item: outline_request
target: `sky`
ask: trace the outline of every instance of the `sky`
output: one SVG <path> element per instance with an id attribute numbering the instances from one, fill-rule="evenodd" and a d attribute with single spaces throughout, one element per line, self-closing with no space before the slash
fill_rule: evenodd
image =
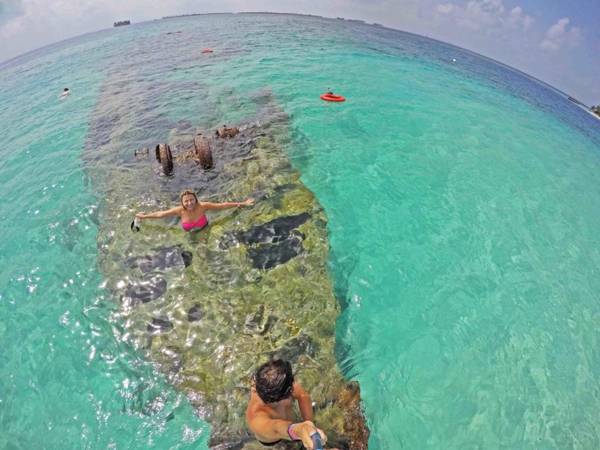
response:
<path id="1" fill-rule="evenodd" d="M 0 62 L 49 44 L 85 33 L 111 27 L 114 21 L 126 19 L 137 22 L 186 13 L 258 11 L 287 12 L 359 19 L 433 38 L 459 46 L 497 60 L 540 79 L 589 105 L 600 105 L 600 0 L 243 0 L 0 0 Z"/>

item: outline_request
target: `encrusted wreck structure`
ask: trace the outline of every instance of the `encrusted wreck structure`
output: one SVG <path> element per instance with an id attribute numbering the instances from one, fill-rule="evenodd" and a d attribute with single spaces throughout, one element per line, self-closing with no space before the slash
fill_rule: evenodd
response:
<path id="1" fill-rule="evenodd" d="M 137 115 L 131 104 L 118 85 L 107 81 L 92 119 L 85 152 L 91 179 L 104 198 L 98 240 L 101 270 L 112 298 L 119 303 L 114 319 L 120 326 L 121 336 L 154 361 L 172 384 L 185 393 L 212 428 L 211 449 L 262 449 L 246 429 L 244 413 L 249 396 L 251 375 L 259 364 L 274 356 L 291 360 L 297 377 L 314 398 L 317 424 L 329 434 L 329 446 L 355 450 L 367 449 L 368 432 L 361 408 L 358 384 L 345 380 L 337 365 L 334 351 L 336 319 L 340 308 L 334 295 L 327 267 L 328 251 L 326 216 L 312 193 L 303 185 L 283 150 L 290 134 L 288 119 L 269 91 L 255 93 L 256 115 L 239 124 L 237 132 L 217 133 L 196 129 L 190 122 L 149 124 L 170 129 L 167 141 L 172 154 L 172 169 L 167 175 L 148 149 L 134 154 L 128 121 Z M 253 207 L 225 211 L 209 217 L 210 226 L 198 233 L 184 233 L 175 221 L 143 222 L 140 233 L 132 233 L 129 226 L 135 212 L 167 208 L 178 202 L 178 193 L 185 188 L 195 189 L 202 200 L 221 201 L 253 197 L 257 201 Z M 151 130 L 138 123 L 136 147 L 155 147 Z M 297 444 L 283 443 L 275 448 L 297 448 Z"/>

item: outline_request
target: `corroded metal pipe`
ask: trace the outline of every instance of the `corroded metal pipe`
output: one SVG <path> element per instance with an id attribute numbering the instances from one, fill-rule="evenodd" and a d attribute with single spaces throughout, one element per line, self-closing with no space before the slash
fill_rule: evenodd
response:
<path id="1" fill-rule="evenodd" d="M 157 161 L 161 164 L 163 171 L 164 175 L 171 175 L 173 171 L 173 159 L 171 150 L 168 144 L 160 143 L 155 147 L 155 153 Z"/>
<path id="2" fill-rule="evenodd" d="M 200 133 L 198 133 L 194 138 L 194 147 L 195 157 L 204 170 L 213 168 L 213 157 L 210 142 L 207 138 Z"/>

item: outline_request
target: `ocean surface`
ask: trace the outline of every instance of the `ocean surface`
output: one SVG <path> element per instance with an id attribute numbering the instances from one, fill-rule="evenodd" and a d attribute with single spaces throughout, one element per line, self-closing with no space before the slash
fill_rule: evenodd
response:
<path id="1" fill-rule="evenodd" d="M 143 97 L 148 104 L 120 138 L 131 132 L 131 153 L 140 143 L 134 125 L 154 120 L 152 140 L 168 140 L 171 124 L 186 120 L 205 128 L 237 122 L 252 114 L 253 103 L 247 100 L 255 91 L 270 90 L 291 119 L 292 137 L 285 151 L 328 214 L 331 273 L 343 311 L 336 326 L 339 365 L 347 377 L 359 381 L 371 435 L 369 449 L 600 449 L 600 121 L 568 100 L 565 95 L 523 74 L 475 54 L 429 39 L 362 23 L 303 16 L 246 14 L 198 16 L 155 21 L 97 32 L 46 47 L 0 65 L 0 126 L 3 138 L 0 162 L 2 235 L 0 257 L 0 449 L 109 448 L 207 448 L 210 427 L 197 416 L 186 398 L 124 341 L 114 299 L 104 287 L 98 264 L 98 234 L 107 187 L 92 177 L 94 158 L 82 158 L 92 113 L 98 121 L 98 102 L 107 83 L 117 84 L 133 105 Z M 330 89 L 348 98 L 343 104 L 321 102 L 318 95 Z M 57 97 L 67 85 L 73 93 L 63 102 Z M 207 46 L 215 53 L 200 53 Z"/>

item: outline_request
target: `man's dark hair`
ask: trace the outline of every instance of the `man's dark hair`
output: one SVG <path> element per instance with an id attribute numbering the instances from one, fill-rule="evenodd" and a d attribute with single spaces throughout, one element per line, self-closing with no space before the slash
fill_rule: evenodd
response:
<path id="1" fill-rule="evenodd" d="M 291 364 L 289 362 L 279 359 L 268 362 L 259 367 L 255 375 L 255 386 L 258 396 L 266 403 L 271 403 L 279 401 L 289 397 L 292 393 L 294 380 Z"/>

